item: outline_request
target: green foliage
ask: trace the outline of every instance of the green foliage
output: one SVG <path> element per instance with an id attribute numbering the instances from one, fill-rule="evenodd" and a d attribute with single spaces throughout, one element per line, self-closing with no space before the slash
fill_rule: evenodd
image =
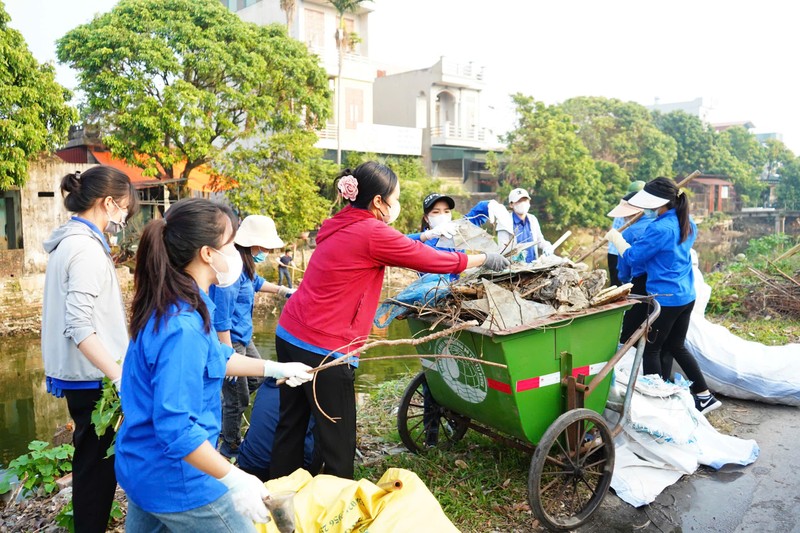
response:
<path id="1" fill-rule="evenodd" d="M 55 523 L 60 527 L 66 529 L 71 533 L 75 533 L 74 516 L 74 511 L 73 502 L 70 498 L 70 501 L 66 503 L 55 517 Z M 114 521 L 122 519 L 124 516 L 120 505 L 118 501 L 114 500 L 112 503 L 112 507 L 109 516 L 109 520 L 108 524 L 111 525 Z"/>
<path id="2" fill-rule="evenodd" d="M 778 205 L 784 209 L 793 210 L 800 210 L 800 158 L 794 158 L 781 168 L 780 177 L 780 181 L 777 188 L 777 193 Z"/>
<path id="3" fill-rule="evenodd" d="M 759 178 L 767 161 L 767 151 L 758 141 L 755 136 L 741 126 L 734 126 L 718 134 L 717 141 L 715 145 L 718 168 L 714 169 L 715 173 L 723 174 L 730 177 L 744 206 L 758 205 L 765 185 Z"/>
<path id="4" fill-rule="evenodd" d="M 0 191 L 24 185 L 27 179 L 29 162 L 43 153 L 54 150 L 64 142 L 70 125 L 77 117 L 76 111 L 66 103 L 72 94 L 56 82 L 53 66 L 49 64 L 40 65 L 31 53 L 21 34 L 8 25 L 10 18 L 4 8 L 4 4 L 0 2 L 0 101 Z"/>
<path id="5" fill-rule="evenodd" d="M 346 160 L 346 166 L 354 169 L 361 163 L 372 160 L 378 161 L 391 169 L 398 177 L 400 184 L 400 199 L 401 209 L 398 219 L 391 226 L 404 234 L 419 233 L 423 214 L 422 204 L 424 197 L 433 192 L 439 192 L 445 194 L 452 191 L 444 189 L 442 181 L 428 176 L 420 158 L 409 156 L 397 156 L 379 157 L 374 154 L 364 153 L 348 153 Z"/>
<path id="6" fill-rule="evenodd" d="M 274 134 L 253 148 L 240 148 L 222 159 L 215 168 L 231 186 L 226 192 L 226 197 L 242 217 L 251 214 L 263 214 L 273 218 L 280 236 L 287 242 L 292 242 L 301 232 L 313 229 L 328 215 L 331 203 L 321 195 L 317 182 L 332 183 L 336 172 L 335 165 L 322 157 L 322 151 L 314 147 L 317 137 L 313 132 L 295 131 Z"/>
<path id="7" fill-rule="evenodd" d="M 567 100 L 559 107 L 570 116 L 577 127 L 577 135 L 588 149 L 594 159 L 614 163 L 628 174 L 630 179 L 648 181 L 658 176 L 671 175 L 673 162 L 676 157 L 676 143 L 671 137 L 661 132 L 657 127 L 649 111 L 641 104 L 600 97 L 578 97 Z"/>
<path id="8" fill-rule="evenodd" d="M 23 484 L 24 489 L 31 492 L 41 491 L 45 494 L 51 494 L 57 487 L 55 481 L 62 476 L 72 470 L 72 459 L 74 452 L 74 447 L 67 443 L 51 449 L 49 442 L 39 441 L 33 441 L 28 445 L 29 453 L 20 456 L 9 463 L 9 468 L 0 484 L 0 494 L 10 491 L 10 478 L 15 475 Z"/>
<path id="9" fill-rule="evenodd" d="M 793 237 L 783 233 L 767 235 L 759 238 L 749 240 L 747 249 L 744 254 L 755 264 L 762 266 L 769 260 L 773 259 L 785 250 L 791 247 L 795 244 Z"/>
<path id="10" fill-rule="evenodd" d="M 517 127 L 505 136 L 507 146 L 504 166 L 499 169 L 496 162 L 489 161 L 489 169 L 495 173 L 501 172 L 504 183 L 499 192 L 504 195 L 513 187 L 525 187 L 532 196 L 532 210 L 544 227 L 560 231 L 571 225 L 606 226 L 608 221 L 604 214 L 617 203 L 618 197 L 611 203 L 606 198 L 607 189 L 601 178 L 607 173 L 613 174 L 610 166 L 606 166 L 601 174 L 590 154 L 578 135 L 577 129 L 570 116 L 559 106 L 546 106 L 530 97 L 518 94 L 513 96 L 518 119 Z M 612 189 L 618 190 L 618 183 L 610 185 Z M 614 181 L 622 181 L 616 176 Z"/>
<path id="11" fill-rule="evenodd" d="M 103 380 L 103 385 L 101 398 L 97 402 L 91 416 L 92 423 L 95 427 L 96 434 L 100 437 L 111 427 L 115 432 L 121 423 L 123 417 L 120 399 L 116 388 L 111 380 L 106 377 Z M 109 448 L 108 448 L 106 457 L 114 456 L 114 451 L 116 434 Z"/>
<path id="12" fill-rule="evenodd" d="M 146 169 L 147 175 L 165 174 L 169 177 L 187 177 L 192 169 L 211 162 L 235 143 L 261 134 L 266 130 L 280 132 L 315 126 L 325 121 L 329 114 L 329 96 L 326 73 L 302 43 L 288 37 L 282 25 L 260 26 L 244 22 L 216 0 L 122 0 L 112 10 L 70 31 L 57 42 L 58 59 L 78 71 L 79 87 L 86 95 L 86 120 L 98 123 L 107 135 L 104 140 L 114 154 Z"/>
<path id="13" fill-rule="evenodd" d="M 700 118 L 681 111 L 674 111 L 666 114 L 653 112 L 654 122 L 657 128 L 663 133 L 671 137 L 676 143 L 676 157 L 672 166 L 671 176 L 685 176 L 696 170 L 704 172 L 709 172 L 717 166 L 714 147 L 716 134 L 710 126 L 702 122 Z"/>

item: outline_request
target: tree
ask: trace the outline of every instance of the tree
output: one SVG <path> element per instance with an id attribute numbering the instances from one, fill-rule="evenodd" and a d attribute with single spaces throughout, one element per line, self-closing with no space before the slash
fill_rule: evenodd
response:
<path id="1" fill-rule="evenodd" d="M 242 217 L 251 214 L 263 214 L 274 218 L 280 236 L 286 240 L 294 240 L 301 232 L 313 229 L 328 215 L 331 203 L 321 195 L 316 180 L 332 182 L 337 171 L 333 163 L 322 158 L 322 151 L 314 147 L 317 137 L 313 132 L 303 131 L 277 133 L 265 139 L 253 148 L 241 148 L 223 157 L 215 165 L 215 169 L 220 175 L 221 184 L 227 186 L 226 198 Z"/>
<path id="2" fill-rule="evenodd" d="M 729 175 L 744 206 L 753 206 L 759 203 L 765 184 L 759 179 L 763 169 L 767 162 L 767 153 L 765 148 L 760 144 L 755 136 L 742 126 L 737 126 L 726 129 L 718 134 L 716 145 L 719 168 L 716 172 Z"/>
<path id="3" fill-rule="evenodd" d="M 342 94 L 341 93 L 341 81 L 347 37 L 345 34 L 345 24 L 344 15 L 347 13 L 354 13 L 365 0 L 329 0 L 336 10 L 338 15 L 338 23 L 336 35 L 336 43 L 338 54 L 338 66 L 335 89 L 336 103 L 337 148 L 336 163 L 341 165 L 341 136 L 343 119 L 341 111 Z"/>
<path id="4" fill-rule="evenodd" d="M 291 35 L 291 28 L 296 8 L 296 0 L 280 0 L 280 7 L 285 13 L 286 17 L 286 21 L 287 33 Z"/>
<path id="5" fill-rule="evenodd" d="M 48 64 L 40 65 L 32 55 L 20 33 L 8 26 L 10 18 L 0 1 L 0 85 L 0 190 L 24 186 L 28 175 L 28 162 L 43 153 L 54 150 L 66 141 L 69 126 L 78 118 L 75 110 L 66 103 L 72 94 L 56 82 L 53 67 Z"/>
<path id="6" fill-rule="evenodd" d="M 624 190 L 616 176 L 612 187 L 616 193 L 610 201 L 598 167 L 578 135 L 577 128 L 570 116 L 559 106 L 548 106 L 528 96 L 517 94 L 512 97 L 516 106 L 517 126 L 504 137 L 507 146 L 502 174 L 504 193 L 515 187 L 525 187 L 532 196 L 532 211 L 540 220 L 545 231 L 549 229 L 560 231 L 570 226 L 579 225 L 602 227 L 609 225 L 605 213 L 616 203 Z M 496 173 L 502 170 L 492 162 L 489 169 Z M 609 166 L 602 169 L 604 175 L 613 173 Z"/>
<path id="7" fill-rule="evenodd" d="M 677 154 L 672 167 L 672 176 L 688 175 L 696 169 L 708 173 L 713 171 L 718 165 L 716 158 L 717 152 L 714 148 L 717 134 L 711 127 L 703 123 L 700 118 L 681 111 L 675 111 L 665 114 L 655 111 L 653 115 L 655 124 L 661 132 L 669 136 L 676 142 Z"/>
<path id="8" fill-rule="evenodd" d="M 800 158 L 795 158 L 784 165 L 781 171 L 780 181 L 777 188 L 777 195 L 779 207 L 789 210 L 800 210 Z"/>
<path id="9" fill-rule="evenodd" d="M 348 167 L 354 169 L 361 163 L 372 160 L 377 160 L 391 169 L 398 177 L 400 185 L 400 197 L 401 211 L 397 220 L 391 226 L 406 234 L 419 232 L 423 214 L 422 202 L 427 195 L 433 192 L 445 194 L 457 192 L 449 190 L 441 180 L 428 176 L 420 158 L 411 156 L 394 156 L 382 157 L 367 153 L 349 153 L 346 162 Z"/>
<path id="10" fill-rule="evenodd" d="M 658 130 L 649 111 L 644 107 L 637 103 L 599 97 L 576 97 L 568 100 L 561 104 L 561 109 L 572 117 L 572 121 L 577 127 L 578 136 L 589 150 L 593 158 L 614 163 L 627 173 L 631 180 L 641 180 L 648 181 L 660 175 L 670 175 L 676 155 L 675 141 Z"/>
<path id="11" fill-rule="evenodd" d="M 285 28 L 279 24 L 263 27 L 244 22 L 215 0 L 122 0 L 112 11 L 70 31 L 57 42 L 58 59 L 78 70 L 79 87 L 86 94 L 87 120 L 98 122 L 105 135 L 104 141 L 115 155 L 143 168 L 148 175 L 164 175 L 169 178 L 187 178 L 193 169 L 211 162 L 236 144 L 268 131 L 279 132 L 315 127 L 329 116 L 327 75 L 303 44 L 288 37 Z"/>

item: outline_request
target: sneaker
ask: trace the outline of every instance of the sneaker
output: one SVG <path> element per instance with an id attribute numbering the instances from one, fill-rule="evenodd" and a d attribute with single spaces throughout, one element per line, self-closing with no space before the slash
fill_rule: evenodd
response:
<path id="1" fill-rule="evenodd" d="M 705 414 L 714 410 L 721 407 L 722 403 L 713 396 L 713 394 L 709 394 L 708 396 L 694 396 L 695 404 L 696 409 L 702 414 L 706 415 Z"/>

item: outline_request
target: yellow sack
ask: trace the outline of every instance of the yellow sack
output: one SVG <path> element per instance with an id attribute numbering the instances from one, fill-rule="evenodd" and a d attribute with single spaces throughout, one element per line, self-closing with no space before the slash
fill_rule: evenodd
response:
<path id="1" fill-rule="evenodd" d="M 269 481 L 265 484 L 270 492 L 295 491 L 294 501 L 296 533 L 369 533 L 420 531 L 434 531 L 438 533 L 459 532 L 445 515 L 436 499 L 414 472 L 393 467 L 386 471 L 377 484 L 364 479 L 355 481 L 328 475 L 311 476 L 307 471 L 299 469 L 289 476 Z M 267 524 L 255 524 L 258 533 L 279 533 L 274 521 Z"/>

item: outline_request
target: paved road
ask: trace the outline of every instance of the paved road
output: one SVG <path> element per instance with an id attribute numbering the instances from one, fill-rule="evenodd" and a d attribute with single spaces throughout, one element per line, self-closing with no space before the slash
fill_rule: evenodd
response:
<path id="1" fill-rule="evenodd" d="M 755 463 L 747 467 L 725 467 L 719 471 L 702 468 L 691 476 L 685 476 L 674 485 L 668 488 L 650 505 L 635 509 L 610 493 L 589 524 L 576 531 L 582 533 L 639 532 L 717 532 L 800 533 L 800 408 L 777 406 L 722 398 L 725 404 L 717 412 L 723 423 L 733 425 L 732 435 L 748 439 L 755 439 L 760 448 L 760 455 Z"/>

